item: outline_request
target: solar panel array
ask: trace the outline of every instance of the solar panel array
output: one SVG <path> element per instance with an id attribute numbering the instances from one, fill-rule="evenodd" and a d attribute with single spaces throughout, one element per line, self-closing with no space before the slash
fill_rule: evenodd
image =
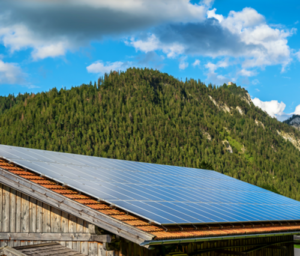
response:
<path id="1" fill-rule="evenodd" d="M 0 157 L 73 188 L 96 198 L 104 201 L 158 224 L 168 225 L 173 224 L 186 224 L 240 222 L 300 220 L 300 202 L 285 197 L 219 173 L 214 171 L 199 169 L 136 162 L 47 151 L 0 145 Z"/>

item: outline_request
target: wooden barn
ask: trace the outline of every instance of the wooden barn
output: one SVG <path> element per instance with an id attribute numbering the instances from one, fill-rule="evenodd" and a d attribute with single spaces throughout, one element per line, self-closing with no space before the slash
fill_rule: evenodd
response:
<path id="1" fill-rule="evenodd" d="M 221 174 L 213 171 L 109 159 L 0 145 L 0 255 L 70 255 L 117 256 L 216 255 L 294 255 L 294 244 L 293 235 L 300 234 L 300 203 L 296 201 Z"/>

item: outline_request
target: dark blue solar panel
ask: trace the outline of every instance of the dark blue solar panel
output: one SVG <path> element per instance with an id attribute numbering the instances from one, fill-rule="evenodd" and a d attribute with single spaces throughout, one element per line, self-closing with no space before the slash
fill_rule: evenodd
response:
<path id="1" fill-rule="evenodd" d="M 152 164 L 103 158 L 31 149 L 0 145 L 0 157 L 8 160 L 35 172 L 43 175 L 96 198 L 107 202 L 156 223 L 166 225 L 171 224 L 240 222 L 300 220 L 300 202 L 285 197 L 219 173 L 214 171 L 191 168 Z"/>

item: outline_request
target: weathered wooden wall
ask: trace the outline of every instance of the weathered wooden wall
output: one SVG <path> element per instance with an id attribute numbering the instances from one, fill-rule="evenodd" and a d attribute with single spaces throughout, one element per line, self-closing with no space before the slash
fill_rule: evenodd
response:
<path id="1" fill-rule="evenodd" d="M 8 232 L 10 233 L 14 232 L 23 233 L 57 233 L 95 233 L 95 226 L 79 218 L 50 206 L 37 200 L 8 187 L 0 184 L 0 233 Z M 56 241 L 67 247 L 82 253 L 83 254 L 93 256 L 101 256 L 106 254 L 103 249 L 102 244 L 97 242 L 83 242 L 61 241 Z M 46 242 L 48 241 L 14 241 L 2 240 L 0 243 L 0 247 L 7 245 L 11 247 Z"/>

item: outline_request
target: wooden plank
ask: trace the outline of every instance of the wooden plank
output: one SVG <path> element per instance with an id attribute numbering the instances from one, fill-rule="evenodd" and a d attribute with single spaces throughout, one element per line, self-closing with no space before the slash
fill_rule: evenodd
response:
<path id="1" fill-rule="evenodd" d="M 58 209 L 54 207 L 51 207 L 51 232 L 60 232 L 61 220 L 61 211 Z"/>
<path id="2" fill-rule="evenodd" d="M 16 230 L 14 231 L 18 232 L 21 232 L 21 207 L 22 195 L 21 193 L 17 191 L 16 198 Z"/>
<path id="3" fill-rule="evenodd" d="M 32 198 L 30 198 L 29 215 L 30 213 L 30 224 L 29 231 L 32 232 L 36 232 L 37 226 L 36 228 L 37 224 L 37 210 L 36 199 Z"/>
<path id="4" fill-rule="evenodd" d="M 88 249 L 89 247 L 88 254 L 90 256 L 98 256 L 98 243 L 94 242 L 90 242 L 89 244 L 88 242 Z"/>
<path id="5" fill-rule="evenodd" d="M 8 247 L 9 248 L 3 248 L 2 251 L 3 251 L 3 255 L 10 256 L 26 256 L 26 254 L 23 254 L 23 253 L 16 250 L 12 248 Z"/>
<path id="6" fill-rule="evenodd" d="M 89 246 L 88 242 L 81 242 L 81 253 L 88 255 L 89 247 Z M 83 231 L 81 232 L 88 233 L 89 233 L 89 229 L 88 222 L 84 221 L 83 222 Z"/>
<path id="7" fill-rule="evenodd" d="M 61 214 L 61 225 L 60 232 L 64 233 L 68 233 L 69 231 L 68 222 L 68 218 L 69 214 L 63 211 Z M 66 242 L 62 242 L 60 243 L 64 246 L 66 246 Z"/>
<path id="8" fill-rule="evenodd" d="M 23 194 L 22 194 L 21 211 L 21 232 L 29 232 L 29 225 L 30 227 L 29 220 L 30 222 L 29 216 L 30 218 L 29 211 L 29 197 L 27 195 Z"/>
<path id="9" fill-rule="evenodd" d="M 23 240 L 44 241 L 48 240 L 63 241 L 79 241 L 93 242 L 97 241 L 98 242 L 111 242 L 111 237 L 108 235 L 95 235 L 87 233 L 61 233 L 57 232 L 53 233 L 28 232 L 24 233 L 19 233 L 4 232 L 0 233 L 0 240 Z"/>
<path id="10" fill-rule="evenodd" d="M 2 216 L 3 200 L 3 187 L 1 183 L 0 186 L 0 232 L 2 232 L 2 222 L 3 224 Z"/>
<path id="11" fill-rule="evenodd" d="M 51 208 L 48 204 L 43 203 L 43 232 L 48 233 L 52 232 L 51 231 L 51 215 L 50 217 L 51 210 L 50 212 Z"/>
<path id="12" fill-rule="evenodd" d="M 74 201 L 56 193 L 52 191 L 46 189 L 36 184 L 11 173 L 4 170 L 0 168 L 0 178 L 2 183 L 17 189 L 22 192 L 27 194 L 35 198 L 53 206 L 61 209 L 98 226 L 104 229 L 116 234 L 129 240 L 139 244 L 147 240 L 152 240 L 154 236 L 146 232 L 140 230 L 132 226 L 117 220 L 113 219 L 113 218 Z"/>
<path id="13" fill-rule="evenodd" d="M 10 232 L 16 232 L 16 194 L 17 194 L 16 190 L 12 189 L 11 188 L 10 199 Z"/>
<path id="14" fill-rule="evenodd" d="M 91 234 L 96 234 L 96 226 L 94 224 L 88 223 L 88 232 Z"/>
<path id="15" fill-rule="evenodd" d="M 77 218 L 73 215 L 69 215 L 69 232 L 76 232 Z M 68 247 L 74 250 L 77 251 L 77 242 L 73 242 L 69 245 L 71 247 Z"/>
<path id="16" fill-rule="evenodd" d="M 2 228 L 3 232 L 9 232 L 10 225 L 9 224 L 10 203 L 10 188 L 6 186 L 3 186 L 3 208 L 2 217 L 3 223 Z"/>
<path id="17" fill-rule="evenodd" d="M 103 249 L 103 244 L 98 243 L 98 256 L 106 256 L 106 252 L 104 248 Z"/>
<path id="18" fill-rule="evenodd" d="M 37 200 L 36 213 L 36 232 L 43 232 L 43 203 L 41 201 Z"/>
<path id="19" fill-rule="evenodd" d="M 21 207 L 22 195 L 21 193 L 17 191 L 16 196 L 16 227 L 15 232 L 21 232 Z M 14 246 L 20 246 L 21 244 L 22 243 L 18 240 L 14 242 Z"/>
<path id="20" fill-rule="evenodd" d="M 76 232 L 79 233 L 83 232 L 84 229 L 83 224 L 84 226 L 84 221 L 80 218 L 77 218 Z M 86 254 L 86 252 L 87 248 L 82 244 L 84 243 L 78 242 L 77 243 L 77 250 L 81 253 Z"/>

